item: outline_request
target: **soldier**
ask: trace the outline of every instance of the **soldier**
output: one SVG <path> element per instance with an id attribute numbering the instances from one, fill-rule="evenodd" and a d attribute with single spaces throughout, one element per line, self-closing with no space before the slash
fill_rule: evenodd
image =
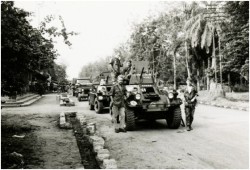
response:
<path id="1" fill-rule="evenodd" d="M 121 66 L 122 68 L 122 62 L 121 64 L 120 58 L 118 54 L 116 54 L 114 58 L 112 58 L 109 64 L 111 65 L 111 69 L 112 69 L 111 75 L 113 83 L 115 83 L 117 79 L 117 77 L 121 74 L 120 69 Z"/>
<path id="2" fill-rule="evenodd" d="M 124 68 L 122 74 L 126 77 L 124 78 L 126 83 L 127 84 L 128 84 L 131 76 L 135 71 L 134 69 L 133 71 L 132 65 L 132 61 L 130 60 L 127 61 L 127 66 Z"/>
<path id="3" fill-rule="evenodd" d="M 117 133 L 122 132 L 126 132 L 125 125 L 125 102 L 124 98 L 126 94 L 126 90 L 123 84 L 124 77 L 123 75 L 119 75 L 118 78 L 118 82 L 114 85 L 113 86 L 111 90 L 111 98 L 113 102 L 112 104 L 112 108 L 113 118 L 112 118 L 114 122 L 115 126 L 115 132 Z"/>
<path id="4" fill-rule="evenodd" d="M 184 94 L 185 102 L 185 107 L 186 121 L 187 131 L 193 130 L 192 125 L 191 127 L 194 118 L 194 114 L 196 103 L 197 103 L 196 96 L 198 96 L 196 89 L 193 83 L 191 78 L 188 78 L 186 82 L 187 84 L 187 88 Z"/>

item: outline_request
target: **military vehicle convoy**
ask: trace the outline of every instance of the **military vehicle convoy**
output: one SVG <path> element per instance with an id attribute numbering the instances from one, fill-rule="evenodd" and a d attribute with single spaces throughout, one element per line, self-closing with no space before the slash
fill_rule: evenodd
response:
<path id="1" fill-rule="evenodd" d="M 90 90 L 92 86 L 92 84 L 90 78 L 91 77 L 85 77 L 81 78 L 73 79 L 74 89 L 73 87 L 74 91 L 73 89 L 73 95 L 77 97 L 78 99 L 78 101 L 87 100 L 88 100 Z"/>
<path id="2" fill-rule="evenodd" d="M 182 104 L 182 100 L 179 98 L 177 98 L 178 93 L 175 91 L 163 93 L 159 90 L 154 81 L 153 75 L 150 72 L 149 67 L 148 69 L 149 63 L 146 61 L 134 61 L 131 68 L 135 70 L 135 74 L 132 75 L 127 85 L 125 85 L 127 91 L 125 115 L 126 115 L 126 126 L 127 130 L 134 130 L 136 127 L 136 120 L 143 119 L 155 120 L 158 119 L 165 119 L 169 128 L 175 129 L 179 128 L 182 119 L 180 105 Z"/>
<path id="3" fill-rule="evenodd" d="M 109 93 L 112 87 L 112 83 L 110 75 L 110 72 L 102 72 L 94 82 L 89 94 L 89 109 L 91 110 L 95 110 L 96 113 L 100 113 L 105 109 L 109 109 L 110 105 L 110 101 L 111 101 Z"/>

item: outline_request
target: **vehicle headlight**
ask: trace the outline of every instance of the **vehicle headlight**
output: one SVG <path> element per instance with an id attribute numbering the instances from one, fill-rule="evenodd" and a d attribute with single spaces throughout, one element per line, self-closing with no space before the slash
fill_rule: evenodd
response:
<path id="1" fill-rule="evenodd" d="M 173 93 L 169 93 L 168 96 L 171 100 L 174 96 Z"/>
<path id="2" fill-rule="evenodd" d="M 98 100 L 103 100 L 103 96 L 98 96 Z"/>
<path id="3" fill-rule="evenodd" d="M 136 94 L 135 98 L 138 100 L 140 100 L 141 96 L 140 94 Z"/>
<path id="4" fill-rule="evenodd" d="M 137 102 L 135 101 L 130 101 L 130 103 L 132 106 L 136 106 L 137 104 Z"/>

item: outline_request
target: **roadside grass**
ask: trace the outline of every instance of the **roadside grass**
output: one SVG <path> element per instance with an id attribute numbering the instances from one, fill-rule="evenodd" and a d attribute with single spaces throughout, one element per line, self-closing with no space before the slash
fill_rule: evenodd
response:
<path id="1" fill-rule="evenodd" d="M 197 97 L 198 101 L 206 102 L 210 102 L 211 104 L 215 104 L 224 106 L 233 107 L 240 107 L 249 108 L 249 92 L 238 92 L 226 93 L 226 97 L 225 98 L 219 97 L 214 97 L 210 92 L 206 91 L 200 91 L 198 92 L 199 96 Z"/>
<path id="2" fill-rule="evenodd" d="M 29 122 L 20 116 L 15 114 L 15 118 L 7 116 L 2 116 L 1 125 L 1 168 L 8 169 L 32 168 L 28 166 L 31 164 L 38 164 L 42 163 L 42 162 L 39 157 L 36 157 L 35 153 L 34 155 L 34 150 L 40 149 L 39 148 L 39 146 L 34 146 L 34 143 L 38 142 L 37 141 L 37 137 L 31 132 L 36 129 L 36 128 L 29 124 Z M 13 156 L 12 153 L 13 153 L 15 152 L 22 155 L 22 159 L 21 157 Z M 20 162 L 23 161 L 23 163 Z M 19 137 L 22 136 L 24 137 Z"/>

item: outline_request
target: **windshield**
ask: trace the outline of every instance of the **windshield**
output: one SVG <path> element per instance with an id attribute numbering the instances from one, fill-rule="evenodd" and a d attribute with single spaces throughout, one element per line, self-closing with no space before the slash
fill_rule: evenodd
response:
<path id="1" fill-rule="evenodd" d="M 153 82 L 152 75 L 150 74 L 143 74 L 142 77 L 142 82 L 140 83 L 145 84 L 153 84 Z M 129 84 L 132 84 L 130 85 L 135 84 L 139 84 L 140 82 L 140 74 L 135 74 L 131 76 Z"/>
<path id="2" fill-rule="evenodd" d="M 82 80 L 77 80 L 76 83 L 79 84 L 87 84 L 91 83 L 90 80 L 86 79 L 80 79 Z"/>

